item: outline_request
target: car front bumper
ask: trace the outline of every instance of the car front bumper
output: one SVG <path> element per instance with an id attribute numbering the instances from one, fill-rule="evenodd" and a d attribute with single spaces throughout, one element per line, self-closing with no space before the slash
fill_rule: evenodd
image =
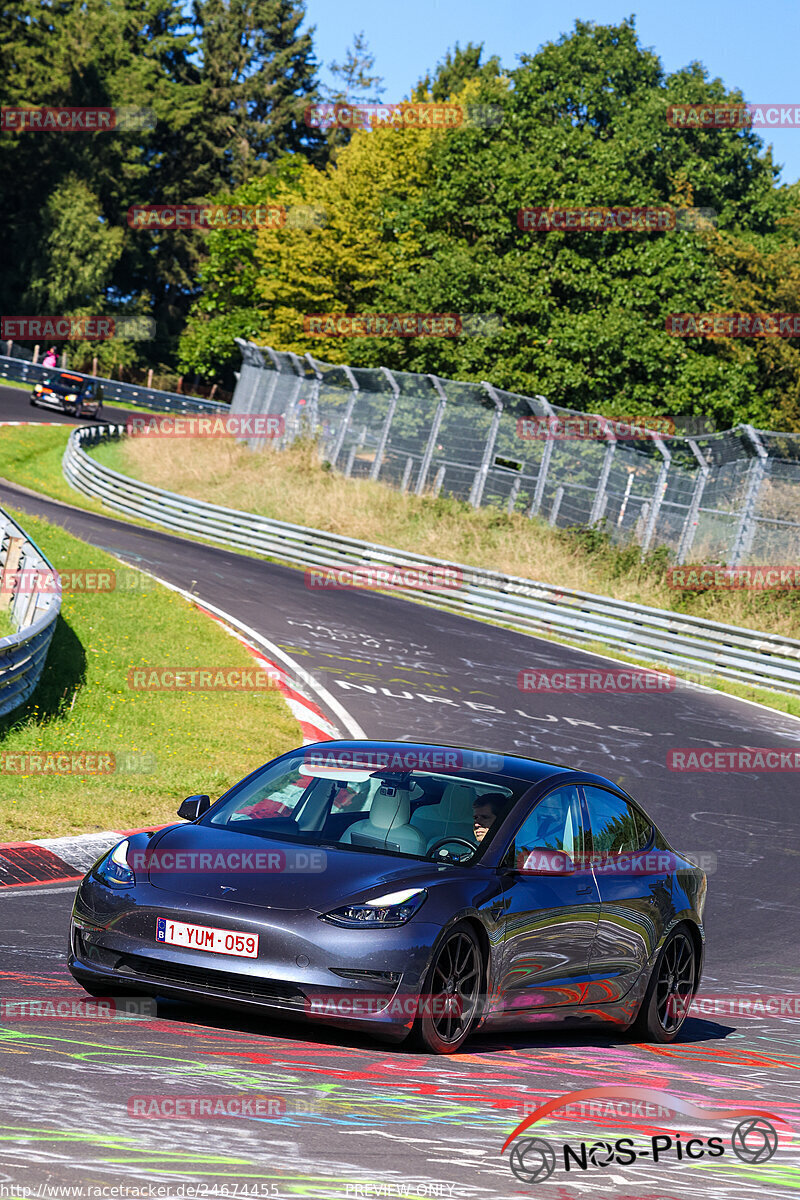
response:
<path id="1" fill-rule="evenodd" d="M 69 969 L 79 983 L 123 994 L 160 995 L 251 1011 L 257 1009 L 285 1019 L 318 1021 L 347 1028 L 370 1028 L 386 1037 L 403 1038 L 413 1023 L 434 944 L 441 931 L 437 925 L 411 920 L 408 925 L 390 929 L 351 930 L 336 926 L 307 911 L 268 909 L 172 893 L 143 884 L 116 893 L 88 876 L 79 889 L 71 922 Z M 157 917 L 260 936 L 258 958 L 250 959 L 155 942 Z"/>

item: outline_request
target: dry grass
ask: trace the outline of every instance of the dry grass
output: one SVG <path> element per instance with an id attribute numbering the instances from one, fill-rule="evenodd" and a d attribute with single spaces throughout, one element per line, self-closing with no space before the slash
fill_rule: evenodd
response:
<path id="1" fill-rule="evenodd" d="M 131 440 L 99 446 L 94 453 L 108 465 L 157 486 L 227 506 L 457 562 L 489 568 L 567 588 L 609 595 L 625 601 L 680 611 L 800 638 L 800 603 L 795 595 L 770 593 L 678 592 L 666 585 L 666 552 L 657 550 L 641 565 L 637 546 L 620 550 L 607 546 L 595 532 L 577 534 L 551 529 L 546 523 L 490 509 L 474 510 L 452 499 L 404 495 L 384 485 L 363 480 L 349 480 L 322 466 L 314 446 L 304 442 L 284 451 L 253 452 L 234 440 Z"/>

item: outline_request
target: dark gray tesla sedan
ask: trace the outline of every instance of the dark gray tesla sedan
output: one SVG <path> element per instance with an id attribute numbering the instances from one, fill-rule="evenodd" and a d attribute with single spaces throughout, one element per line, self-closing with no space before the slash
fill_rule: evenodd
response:
<path id="1" fill-rule="evenodd" d="M 636 801 L 606 778 L 546 762 L 448 746 L 337 740 L 294 750 L 257 769 L 211 805 L 208 796 L 191 796 L 179 808 L 180 824 L 129 836 L 95 864 L 79 886 L 72 917 L 69 970 L 91 995 L 161 995 L 367 1031 L 391 1042 L 412 1036 L 417 1045 L 440 1054 L 456 1051 L 476 1028 L 516 1029 L 595 1021 L 634 1029 L 644 1039 L 668 1043 L 677 1037 L 701 977 L 706 874 L 674 850 Z"/>

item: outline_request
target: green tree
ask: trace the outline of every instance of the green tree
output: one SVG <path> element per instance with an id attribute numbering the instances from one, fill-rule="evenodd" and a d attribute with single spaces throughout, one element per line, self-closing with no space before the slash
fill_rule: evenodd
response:
<path id="1" fill-rule="evenodd" d="M 446 58 L 437 78 L 422 81 L 422 96 L 501 106 L 502 125 L 467 124 L 447 131 L 384 128 L 356 134 L 324 172 L 307 166 L 277 189 L 287 205 L 314 204 L 326 213 L 326 225 L 260 233 L 238 301 L 251 323 L 260 312 L 259 340 L 329 361 L 390 367 L 475 381 L 489 379 L 511 391 L 546 394 L 555 404 L 613 415 L 705 415 L 725 427 L 743 420 L 795 429 L 800 423 L 800 357 L 791 343 L 777 339 L 755 342 L 673 338 L 664 327 L 670 313 L 741 310 L 798 311 L 800 209 L 797 189 L 779 188 L 770 153 L 751 130 L 669 128 L 665 117 L 669 104 L 743 101 L 697 64 L 668 75 L 655 54 L 639 45 L 632 19 L 611 27 L 578 22 L 573 33 L 520 58 L 520 66 L 506 76 L 469 47 Z M 455 338 L 311 339 L 302 332 L 304 315 L 329 311 L 495 313 L 503 320 L 499 333 Z M 665 206 L 716 210 L 719 227 L 653 232 L 528 232 L 517 226 L 520 208 L 548 206 Z M 232 263 L 219 255 L 214 268 L 230 293 Z M 464 85 L 445 97 L 445 89 L 458 80 Z"/>
<path id="2" fill-rule="evenodd" d="M 429 98 L 436 102 L 447 101 L 450 96 L 460 92 L 466 83 L 472 80 L 489 81 L 496 78 L 502 73 L 498 56 L 493 56 L 482 64 L 483 44 L 468 42 L 463 49 L 457 41 L 454 50 L 448 50 L 444 58 L 437 66 L 432 77 L 429 71 L 418 83 L 412 93 L 412 100 L 423 101 Z"/>

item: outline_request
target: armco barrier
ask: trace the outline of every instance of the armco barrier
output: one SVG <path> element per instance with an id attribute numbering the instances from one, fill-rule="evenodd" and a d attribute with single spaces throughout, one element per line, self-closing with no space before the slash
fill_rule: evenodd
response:
<path id="1" fill-rule="evenodd" d="M 558 636 L 573 642 L 598 642 L 645 661 L 793 693 L 800 692 L 800 641 L 608 598 L 403 551 L 211 504 L 156 488 L 104 467 L 86 453 L 84 447 L 112 436 L 124 436 L 124 426 L 88 426 L 72 432 L 64 455 L 63 471 L 70 484 L 86 494 L 99 498 L 111 508 L 182 533 L 308 567 L 351 568 L 366 564 L 417 567 L 449 567 L 460 573 L 464 583 L 452 592 L 414 592 L 427 603 L 481 618 L 488 617 L 513 627 Z"/>
<path id="2" fill-rule="evenodd" d="M 157 411 L 190 413 L 213 412 L 230 412 L 230 406 L 224 403 L 148 388 L 144 386 L 89 375 L 70 369 L 70 373 L 95 380 L 103 387 L 103 404 L 116 400 Z M 44 375 L 48 375 L 63 368 L 47 368 L 24 359 L 0 355 L 0 378 L 32 384 L 41 381 Z"/>
<path id="3" fill-rule="evenodd" d="M 10 712 L 28 699 L 39 681 L 52 638 L 60 608 L 60 595 L 53 591 L 38 591 L 31 584 L 31 572 L 52 570 L 51 565 L 35 544 L 4 510 L 0 509 L 0 603 L 7 600 L 16 632 L 0 639 L 0 716 Z"/>

